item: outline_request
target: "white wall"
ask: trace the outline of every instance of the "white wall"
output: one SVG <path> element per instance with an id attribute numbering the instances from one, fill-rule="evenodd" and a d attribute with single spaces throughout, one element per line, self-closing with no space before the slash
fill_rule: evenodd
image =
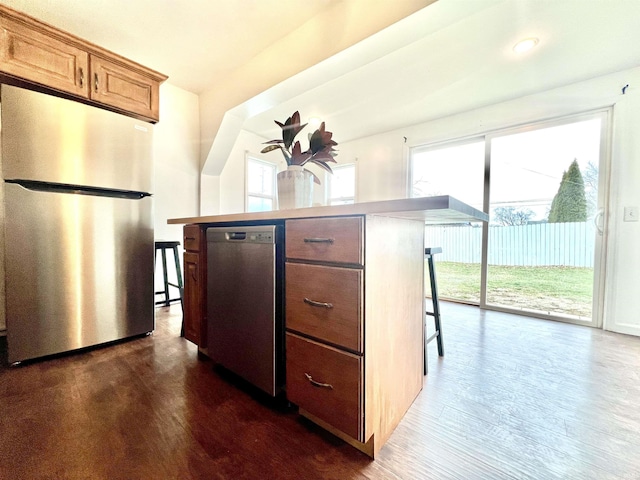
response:
<path id="1" fill-rule="evenodd" d="M 604 328 L 615 331 L 640 336 L 640 296 L 638 290 L 640 275 L 640 222 L 623 222 L 623 210 L 625 206 L 640 206 L 640 148 L 638 144 L 640 133 L 640 75 L 636 75 L 628 81 L 630 87 L 626 95 L 615 105 L 614 118 L 611 175 L 611 191 L 609 209 L 606 285 Z"/>
<path id="2" fill-rule="evenodd" d="M 182 241 L 182 225 L 167 225 L 168 218 L 195 216 L 199 215 L 200 179 L 199 156 L 199 127 L 198 96 L 166 83 L 161 86 L 160 95 L 160 122 L 154 126 L 153 152 L 154 156 L 154 226 L 156 239 Z"/>
<path id="3" fill-rule="evenodd" d="M 363 202 L 403 198 L 407 197 L 407 174 L 405 156 L 406 148 L 403 132 L 395 131 L 371 137 L 367 137 L 346 143 L 340 143 L 337 148 L 339 152 L 336 158 L 338 164 L 356 163 L 356 202 Z"/>
<path id="4" fill-rule="evenodd" d="M 199 155 L 199 104 L 197 95 L 165 83 L 160 88 L 160 120 L 154 127 L 153 145 L 154 165 L 154 227 L 156 240 L 173 240 L 182 242 L 182 225 L 167 225 L 168 218 L 199 216 L 200 178 Z M 169 282 L 175 283 L 175 263 L 172 257 L 167 257 Z M 156 291 L 161 290 L 159 281 L 162 277 L 162 269 L 156 268 Z M 170 288 L 172 298 L 177 296 L 177 290 Z M 158 256 L 158 267 L 160 267 L 160 256 Z"/>
<path id="5" fill-rule="evenodd" d="M 259 153 L 263 146 L 264 138 L 249 132 L 241 130 L 227 159 L 224 168 L 219 176 L 207 175 L 203 174 L 201 181 L 201 215 L 210 215 L 238 213 L 245 211 L 245 187 L 246 153 L 248 152 L 259 158 L 278 163 L 277 153 L 275 151 L 270 157 Z"/>
<path id="6" fill-rule="evenodd" d="M 633 69 L 563 87 L 538 94 L 387 133 L 340 144 L 340 155 L 352 159 L 357 158 L 358 201 L 370 201 L 405 197 L 408 148 L 412 146 L 471 136 L 495 130 L 611 106 L 614 106 L 607 237 L 604 312 L 604 329 L 640 336 L 640 296 L 637 292 L 640 266 L 640 223 L 622 222 L 623 206 L 640 206 L 640 144 L 640 69 Z M 621 93 L 622 86 L 630 84 L 625 95 Z"/>

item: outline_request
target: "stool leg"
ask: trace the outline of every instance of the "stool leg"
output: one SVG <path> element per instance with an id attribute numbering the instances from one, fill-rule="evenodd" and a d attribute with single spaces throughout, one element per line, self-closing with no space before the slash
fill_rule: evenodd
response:
<path id="1" fill-rule="evenodd" d="M 426 310 L 426 297 L 423 301 L 424 326 L 423 345 L 423 374 L 427 376 L 428 370 L 427 347 L 426 332 L 427 334 L 426 325 L 426 321 L 427 317 Z M 424 293 L 423 296 L 424 298 Z"/>
<path id="2" fill-rule="evenodd" d="M 184 337 L 184 309 L 183 292 L 184 292 L 182 276 L 181 268 L 179 259 L 179 255 L 177 246 L 173 247 L 175 264 L 177 279 L 177 284 L 179 291 L 180 297 L 181 307 L 183 314 L 180 337 Z"/>
<path id="3" fill-rule="evenodd" d="M 164 248 L 161 251 L 163 271 L 163 277 L 164 289 L 165 301 L 164 305 L 169 306 L 170 304 L 169 299 L 169 295 L 168 274 L 167 270 L 166 253 Z"/>
<path id="4" fill-rule="evenodd" d="M 438 333 L 436 338 L 439 356 L 443 356 L 444 352 L 442 331 L 440 317 L 439 301 L 438 297 L 434 262 L 432 255 L 428 255 L 428 260 L 430 279 L 433 308 L 433 315 L 435 324 L 435 328 Z"/>

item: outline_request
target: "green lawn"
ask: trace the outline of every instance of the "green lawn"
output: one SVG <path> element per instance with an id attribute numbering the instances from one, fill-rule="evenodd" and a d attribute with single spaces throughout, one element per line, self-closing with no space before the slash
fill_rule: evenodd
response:
<path id="1" fill-rule="evenodd" d="M 490 266 L 488 270 L 487 303 L 492 304 L 538 311 L 555 314 L 591 317 L 593 269 L 569 267 L 536 267 Z M 480 289 L 480 265 L 436 261 L 439 294 L 441 298 L 448 298 L 479 303 Z M 428 289 L 428 272 L 425 266 L 427 281 Z"/>

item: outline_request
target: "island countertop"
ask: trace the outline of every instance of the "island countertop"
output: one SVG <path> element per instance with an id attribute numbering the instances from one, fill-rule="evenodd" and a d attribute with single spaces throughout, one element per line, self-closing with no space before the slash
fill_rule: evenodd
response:
<path id="1" fill-rule="evenodd" d="M 167 224 L 210 224 L 219 223 L 293 219 L 336 216 L 372 215 L 420 220 L 426 223 L 459 223 L 475 221 L 489 221 L 488 215 L 448 195 L 439 196 L 423 197 L 358 203 L 342 205 L 324 206 L 260 212 L 191 217 L 168 219 Z"/>

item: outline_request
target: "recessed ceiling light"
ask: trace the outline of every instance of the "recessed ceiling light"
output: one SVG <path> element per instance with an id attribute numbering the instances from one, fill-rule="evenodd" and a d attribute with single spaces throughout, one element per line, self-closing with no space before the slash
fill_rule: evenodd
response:
<path id="1" fill-rule="evenodd" d="M 537 45 L 540 39 L 532 37 L 533 38 L 527 38 L 520 41 L 514 45 L 513 50 L 516 53 L 520 54 L 525 52 L 531 49 Z"/>

